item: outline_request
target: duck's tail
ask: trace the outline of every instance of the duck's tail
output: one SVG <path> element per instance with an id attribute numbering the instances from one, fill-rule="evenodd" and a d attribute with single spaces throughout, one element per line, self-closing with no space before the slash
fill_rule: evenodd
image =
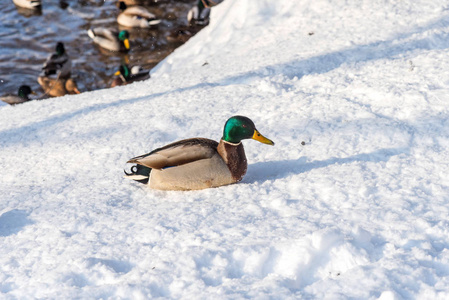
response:
<path id="1" fill-rule="evenodd" d="M 132 179 L 139 182 L 143 184 L 147 184 L 149 180 L 150 174 L 150 173 L 152 169 L 138 164 L 134 165 L 130 168 L 130 173 L 124 171 L 126 179 L 127 178 Z"/>

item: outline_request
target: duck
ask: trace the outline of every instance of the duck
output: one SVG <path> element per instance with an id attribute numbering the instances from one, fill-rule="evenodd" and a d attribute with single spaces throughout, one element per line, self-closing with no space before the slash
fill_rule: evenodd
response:
<path id="1" fill-rule="evenodd" d="M 63 42 L 57 42 L 55 49 L 55 53 L 51 54 L 44 63 L 42 68 L 44 77 L 45 76 L 57 75 L 61 79 L 68 79 L 71 75 L 71 71 L 72 65 L 70 57 L 67 54 Z"/>
<path id="2" fill-rule="evenodd" d="M 53 97 L 63 96 L 67 94 L 80 94 L 77 84 L 75 80 L 71 78 L 65 79 L 52 78 L 44 76 L 38 76 L 38 82 L 41 86 L 45 92 L 47 94 Z"/>
<path id="3" fill-rule="evenodd" d="M 16 6 L 29 9 L 37 9 L 41 7 L 41 0 L 13 0 L 13 2 Z"/>
<path id="4" fill-rule="evenodd" d="M 149 28 L 157 25 L 162 21 L 159 19 L 157 19 L 155 15 L 148 11 L 145 7 L 139 6 L 135 6 L 129 7 L 122 1 L 118 2 L 119 7 L 122 12 L 118 15 L 117 20 L 118 24 L 126 27 L 130 27 Z"/>
<path id="5" fill-rule="evenodd" d="M 29 97 L 30 94 L 37 94 L 27 85 L 23 85 L 19 87 L 17 95 L 12 94 L 8 94 L 2 97 L 1 98 L 2 101 L 8 104 L 13 105 L 14 105 L 26 102 L 31 100 Z"/>
<path id="6" fill-rule="evenodd" d="M 107 28 L 99 27 L 101 28 L 89 29 L 87 32 L 89 36 L 93 41 L 93 42 L 101 47 L 111 51 L 118 52 L 125 52 L 129 51 L 130 47 L 129 40 L 129 33 L 126 29 L 119 32 Z"/>
<path id="7" fill-rule="evenodd" d="M 144 70 L 139 66 L 133 66 L 130 70 L 129 68 L 126 64 L 122 64 L 119 68 L 119 70 L 113 75 L 118 76 L 113 81 L 111 85 L 111 87 L 112 87 L 129 84 L 130 83 L 147 79 L 150 77 L 149 71 L 148 70 Z"/>
<path id="8" fill-rule="evenodd" d="M 273 141 L 263 136 L 256 128 L 252 120 L 247 117 L 238 115 L 230 118 L 225 123 L 222 137 L 219 142 L 205 138 L 191 138 L 178 141 L 152 151 L 146 154 L 132 158 L 126 163 L 133 164 L 129 171 L 125 171 L 125 177 L 149 185 L 151 189 L 168 190 L 198 190 L 231 184 L 241 181 L 247 170 L 247 161 L 242 143 L 243 139 L 252 139 L 268 145 L 274 145 Z"/>
<path id="9" fill-rule="evenodd" d="M 187 20 L 190 26 L 205 26 L 209 24 L 210 11 L 211 11 L 210 7 L 211 5 L 210 1 L 206 0 L 198 0 L 197 4 L 194 6 L 188 11 Z"/>

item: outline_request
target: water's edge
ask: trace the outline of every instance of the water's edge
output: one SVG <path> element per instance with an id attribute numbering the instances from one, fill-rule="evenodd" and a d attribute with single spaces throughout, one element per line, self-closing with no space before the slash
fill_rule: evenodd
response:
<path id="1" fill-rule="evenodd" d="M 116 1 L 106 0 L 81 0 L 74 2 L 59 0 L 44 1 L 40 13 L 17 8 L 12 1 L 8 0 L 6 5 L 0 6 L 0 70 L 0 95 L 11 93 L 16 94 L 19 86 L 25 84 L 30 86 L 39 96 L 47 97 L 37 82 L 37 77 L 41 72 L 42 64 L 53 51 L 58 40 L 64 43 L 66 50 L 72 61 L 72 76 L 76 81 L 81 92 L 101 89 L 109 87 L 121 62 L 129 62 L 129 65 L 140 65 L 146 69 L 150 69 L 167 56 L 183 43 L 186 39 L 169 39 L 179 28 L 186 28 L 188 10 L 195 4 L 197 0 L 166 0 L 149 2 L 144 6 L 162 20 L 156 29 L 132 29 L 119 26 L 116 21 L 119 10 L 116 5 Z M 104 27 L 116 29 L 127 29 L 130 33 L 131 49 L 129 53 L 123 54 L 106 51 L 93 44 L 91 40 L 87 35 L 87 28 Z"/>

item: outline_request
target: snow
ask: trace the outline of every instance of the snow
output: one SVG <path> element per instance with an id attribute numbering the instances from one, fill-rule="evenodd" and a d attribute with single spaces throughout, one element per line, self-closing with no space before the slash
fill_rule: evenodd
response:
<path id="1" fill-rule="evenodd" d="M 147 82 L 0 108 L 0 297 L 8 299 L 51 298 L 87 298 L 142 299 L 161 297 L 175 299 L 298 299 L 449 299 L 449 105 L 449 4 L 436 0 L 396 1 L 227 0 L 212 9 L 211 24 L 157 66 Z M 236 114 L 250 117 L 261 133 L 275 142 L 274 148 L 251 140 L 243 141 L 249 163 L 247 176 L 238 184 L 191 192 L 158 191 L 122 177 L 126 160 L 179 139 L 199 136 L 219 140 L 225 120 Z"/>

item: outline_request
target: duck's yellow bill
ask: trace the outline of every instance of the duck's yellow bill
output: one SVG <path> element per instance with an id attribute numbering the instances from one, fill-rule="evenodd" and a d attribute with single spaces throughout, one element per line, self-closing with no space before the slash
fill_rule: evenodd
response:
<path id="1" fill-rule="evenodd" d="M 126 49 L 130 49 L 130 46 L 129 41 L 130 40 L 126 39 L 123 41 Z"/>
<path id="2" fill-rule="evenodd" d="M 120 75 L 120 71 L 117 71 L 113 74 L 116 76 Z"/>
<path id="3" fill-rule="evenodd" d="M 262 143 L 270 145 L 274 145 L 274 142 L 260 134 L 258 131 L 258 130 L 255 129 L 254 132 L 252 139 L 256 140 Z"/>

